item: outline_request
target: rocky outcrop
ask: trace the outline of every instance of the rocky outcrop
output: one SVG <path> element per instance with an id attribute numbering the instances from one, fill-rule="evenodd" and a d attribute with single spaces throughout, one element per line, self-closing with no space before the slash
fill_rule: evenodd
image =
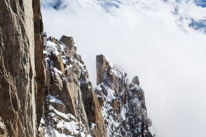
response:
<path id="1" fill-rule="evenodd" d="M 103 55 L 97 56 L 97 85 L 95 90 L 89 78 L 88 72 L 80 55 L 76 51 L 76 47 L 74 44 L 73 38 L 64 36 L 58 40 L 52 37 L 49 37 L 44 50 L 44 55 L 47 67 L 47 94 L 45 100 L 46 103 L 44 116 L 42 117 L 39 132 L 40 136 L 59 136 L 63 135 L 70 136 L 83 136 L 106 137 L 114 136 L 119 137 L 123 136 L 132 137 L 155 137 L 151 121 L 148 117 L 145 102 L 144 93 L 140 85 L 139 79 L 136 75 L 130 84 L 126 74 L 123 70 L 115 69 L 112 67 Z"/>
<path id="2" fill-rule="evenodd" d="M 98 55 L 96 59 L 97 63 L 96 62 L 97 72 L 97 86 L 95 91 L 97 95 L 101 109 L 105 125 L 107 129 L 108 136 L 112 136 L 143 137 L 153 137 L 155 136 L 151 121 L 148 116 L 146 108 L 145 101 L 144 93 L 142 89 L 139 85 L 139 80 L 137 76 L 134 77 L 131 83 L 130 83 L 126 73 L 122 70 L 112 68 L 108 62 L 103 55 Z"/>
<path id="3" fill-rule="evenodd" d="M 58 136 L 62 135 L 75 136 L 87 136 L 102 137 L 107 136 L 106 131 L 97 98 L 92 85 L 89 80 L 89 76 L 86 67 L 83 62 L 80 55 L 76 53 L 76 47 L 74 44 L 73 38 L 65 36 L 61 36 L 63 37 L 58 41 L 57 39 L 50 37 L 48 39 L 47 44 L 44 50 L 44 55 L 46 63 L 47 73 L 47 90 L 45 112 L 42 118 L 39 130 L 39 134 L 42 136 Z"/>
<path id="4" fill-rule="evenodd" d="M 139 80 L 137 76 L 133 78 L 133 79 L 129 86 L 128 97 L 127 96 L 128 102 L 128 121 L 130 126 L 130 130 L 134 137 L 135 136 L 141 136 L 150 137 L 154 136 L 154 132 L 151 121 L 147 114 L 147 111 L 145 101 L 144 91 L 140 88 L 139 84 Z"/>

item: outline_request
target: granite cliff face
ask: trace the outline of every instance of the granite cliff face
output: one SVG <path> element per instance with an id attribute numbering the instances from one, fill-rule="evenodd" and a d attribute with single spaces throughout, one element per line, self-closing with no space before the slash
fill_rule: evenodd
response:
<path id="1" fill-rule="evenodd" d="M 42 48 L 42 41 L 40 37 L 42 29 L 41 20 L 41 15 L 39 5 L 39 0 L 18 0 L 1 0 L 0 3 L 0 109 L 1 107 L 0 114 L 0 125 L 2 125 L 0 128 L 0 134 L 3 136 L 11 136 L 22 137 L 37 136 L 37 109 L 36 100 L 37 88 L 39 85 L 44 84 L 43 65 L 39 65 L 42 61 L 41 55 L 42 53 L 41 46 Z M 36 79 L 41 79 L 41 84 Z M 36 56 L 38 53 L 38 57 Z M 38 67 L 42 69 L 38 69 Z"/>
<path id="2" fill-rule="evenodd" d="M 130 84 L 126 74 L 123 70 L 115 69 L 110 65 L 103 55 L 97 56 L 97 85 L 95 88 L 89 79 L 89 75 L 85 65 L 81 57 L 78 53 L 72 37 L 63 36 L 58 40 L 52 37 L 47 38 L 43 30 L 43 26 L 40 8 L 40 0 L 1 0 L 0 3 L 0 137 L 37 137 L 52 137 L 73 136 L 86 137 L 84 136 L 105 137 L 115 136 L 118 137 L 151 137 L 155 136 L 153 130 L 151 121 L 148 117 L 145 102 L 144 92 L 139 85 L 138 77 L 134 77 Z"/>

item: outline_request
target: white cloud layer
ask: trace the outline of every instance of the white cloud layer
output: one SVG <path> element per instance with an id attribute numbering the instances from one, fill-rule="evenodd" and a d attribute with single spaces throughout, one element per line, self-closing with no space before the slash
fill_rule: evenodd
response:
<path id="1" fill-rule="evenodd" d="M 95 61 L 96 55 L 101 53 L 105 55 L 110 62 L 117 66 L 126 70 L 130 78 L 136 75 L 140 76 L 141 85 L 145 91 L 147 106 L 157 137 L 206 137 L 206 35 L 201 32 L 196 31 L 188 27 L 190 18 L 198 19 L 202 19 L 206 17 L 206 9 L 196 6 L 191 2 L 184 2 L 177 3 L 171 0 L 164 2 L 160 0 L 109 0 L 64 0 L 68 5 L 66 9 L 57 11 L 50 8 L 42 8 L 45 31 L 50 35 L 60 38 L 64 34 L 74 37 L 75 42 L 79 52 L 82 56 L 90 73 L 90 77 L 94 83 L 96 77 L 95 70 Z M 42 4 L 46 4 L 47 0 L 42 0 Z"/>

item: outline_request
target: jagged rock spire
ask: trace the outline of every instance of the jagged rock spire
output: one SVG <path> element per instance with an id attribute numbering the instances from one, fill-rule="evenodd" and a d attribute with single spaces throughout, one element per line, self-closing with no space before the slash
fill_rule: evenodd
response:
<path id="1" fill-rule="evenodd" d="M 98 99 L 103 115 L 104 122 L 107 128 L 107 135 L 110 137 L 112 136 L 117 137 L 127 136 L 128 137 L 154 137 L 155 135 L 152 127 L 152 123 L 149 117 L 148 118 L 145 102 L 144 92 L 140 86 L 138 75 L 134 77 L 130 84 L 126 73 L 122 70 L 110 66 L 108 62 L 103 55 L 99 55 L 96 57 L 97 77 L 97 86 L 95 91 L 97 95 Z"/>
<path id="2" fill-rule="evenodd" d="M 132 80 L 133 83 L 138 85 L 139 87 L 140 84 L 138 76 L 135 76 Z"/>
<path id="3" fill-rule="evenodd" d="M 97 80 L 97 85 L 103 82 L 103 74 L 106 70 L 108 67 L 108 63 L 104 56 L 101 54 L 102 55 L 97 55 L 96 58 L 96 66 Z"/>

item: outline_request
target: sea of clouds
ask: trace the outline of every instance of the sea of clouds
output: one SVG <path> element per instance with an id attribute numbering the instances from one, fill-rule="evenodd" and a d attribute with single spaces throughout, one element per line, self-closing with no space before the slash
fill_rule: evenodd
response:
<path id="1" fill-rule="evenodd" d="M 80 53 L 90 73 L 90 78 L 95 85 L 96 78 L 95 69 L 95 59 L 97 54 L 104 54 L 108 60 L 116 67 L 124 69 L 128 74 L 131 80 L 137 74 L 140 79 L 141 85 L 145 91 L 147 108 L 153 124 L 157 137 L 206 137 L 206 35 L 200 30 L 196 30 L 190 27 L 191 19 L 197 20 L 202 20 L 206 18 L 206 8 L 195 5 L 193 1 L 157 0 L 62 0 L 64 5 L 62 9 L 56 10 L 51 7 L 53 0 L 41 0 L 44 25 L 44 30 L 50 35 L 59 38 L 64 34 L 74 38 L 78 53 Z"/>

